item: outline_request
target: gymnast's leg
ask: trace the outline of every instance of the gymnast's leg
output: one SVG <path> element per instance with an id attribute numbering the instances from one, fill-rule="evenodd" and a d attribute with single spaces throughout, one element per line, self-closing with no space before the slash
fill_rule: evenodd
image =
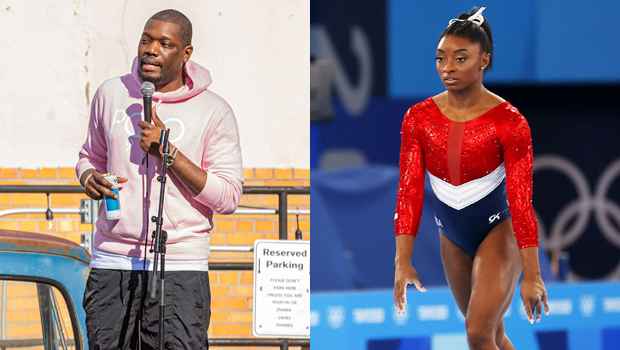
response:
<path id="1" fill-rule="evenodd" d="M 446 237 L 440 230 L 441 256 L 445 274 L 452 295 L 459 309 L 463 315 L 467 315 L 467 308 L 471 293 L 471 280 L 473 265 L 473 258 L 462 249 Z"/>
<path id="2" fill-rule="evenodd" d="M 471 292 L 466 317 L 467 338 L 471 349 L 514 349 L 510 341 L 503 332 L 503 315 L 509 306 L 514 295 L 522 269 L 519 251 L 512 227 L 511 220 L 509 219 L 499 224 L 488 234 L 479 247 L 473 260 Z"/>
<path id="3" fill-rule="evenodd" d="M 440 232 L 441 248 L 441 252 L 444 269 L 451 292 L 459 309 L 464 316 L 466 315 L 471 293 L 471 278 L 473 266 L 473 258 L 447 238 Z M 496 343 L 500 350 L 515 350 L 510 341 L 505 335 L 503 318 L 501 318 L 496 331 Z M 506 312 L 507 307 L 503 310 L 502 314 Z"/>
<path id="4" fill-rule="evenodd" d="M 472 291 L 472 276 L 474 261 L 466 252 L 443 235 L 440 230 L 441 249 L 441 253 L 444 269 L 449 287 L 456 303 L 463 315 L 467 316 L 468 308 Z M 514 348 L 504 333 L 504 326 L 503 317 L 500 316 L 495 333 L 495 342 L 499 349 L 506 350 L 510 350 Z M 502 316 L 509 306 L 514 290 L 514 286 L 510 298 L 505 304 L 500 313 Z M 468 324 L 476 325 L 476 322 L 470 316 Z M 501 226 L 510 226 L 509 223 L 503 223 L 498 229 L 506 229 Z M 517 278 L 520 272 L 516 272 Z M 472 315 L 476 315 L 475 311 Z"/>

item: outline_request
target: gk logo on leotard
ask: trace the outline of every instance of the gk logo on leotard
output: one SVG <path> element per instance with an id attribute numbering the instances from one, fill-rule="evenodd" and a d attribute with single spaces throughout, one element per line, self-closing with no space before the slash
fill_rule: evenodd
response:
<path id="1" fill-rule="evenodd" d="M 534 173 L 543 170 L 554 170 L 564 175 L 574 184 L 578 194 L 578 198 L 568 203 L 559 213 L 553 222 L 547 234 L 544 223 L 537 213 L 537 218 L 539 229 L 539 236 L 542 242 L 547 249 L 558 251 L 565 250 L 578 240 L 586 230 L 593 213 L 598 228 L 608 241 L 620 249 L 620 232 L 614 223 L 620 223 L 620 205 L 606 197 L 608 192 L 615 179 L 620 175 L 620 158 L 615 160 L 604 169 L 597 183 L 593 192 L 591 192 L 588 180 L 582 171 L 570 160 L 564 157 L 555 155 L 544 155 L 535 157 L 534 166 Z M 612 272 L 605 277 L 611 279 L 620 279 L 620 263 Z"/>
<path id="2" fill-rule="evenodd" d="M 440 227 L 444 227 L 443 226 L 441 222 L 441 220 L 439 220 L 436 216 L 434 217 L 435 219 L 436 224 Z"/>
<path id="3" fill-rule="evenodd" d="M 496 220 L 500 219 L 500 213 L 496 213 L 498 214 L 495 214 L 489 217 L 489 224 L 493 223 Z"/>

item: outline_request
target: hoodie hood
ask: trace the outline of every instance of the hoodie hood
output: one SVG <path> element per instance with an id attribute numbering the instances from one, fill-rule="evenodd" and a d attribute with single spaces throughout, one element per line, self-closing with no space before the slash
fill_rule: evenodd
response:
<path id="1" fill-rule="evenodd" d="M 156 91 L 153 95 L 153 100 L 156 102 L 160 101 L 166 103 L 180 102 L 191 98 L 206 90 L 212 81 L 209 71 L 205 68 L 190 60 L 184 64 L 183 71 L 183 75 L 186 77 L 184 86 L 174 91 L 162 93 Z M 143 82 L 138 73 L 139 61 L 138 57 L 136 57 L 133 62 L 131 72 L 131 74 L 136 84 L 137 94 L 141 96 L 140 88 Z M 130 90 L 130 94 L 134 94 Z"/>

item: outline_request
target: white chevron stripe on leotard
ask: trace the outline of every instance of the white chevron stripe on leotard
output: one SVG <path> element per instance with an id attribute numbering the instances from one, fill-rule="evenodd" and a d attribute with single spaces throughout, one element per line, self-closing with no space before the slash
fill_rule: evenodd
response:
<path id="1" fill-rule="evenodd" d="M 477 202 L 489 194 L 501 184 L 506 175 L 504 162 L 492 172 L 485 176 L 457 186 L 451 184 L 436 177 L 429 172 L 429 176 L 431 185 L 435 194 L 440 201 L 457 210 L 460 210 L 472 204 Z"/>

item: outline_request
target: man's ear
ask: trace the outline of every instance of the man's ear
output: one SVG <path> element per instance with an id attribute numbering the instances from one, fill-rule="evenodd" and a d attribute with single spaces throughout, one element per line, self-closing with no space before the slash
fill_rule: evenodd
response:
<path id="1" fill-rule="evenodd" d="M 189 45 L 184 48 L 184 62 L 186 62 L 190 59 L 193 52 L 193 46 L 191 45 Z"/>

